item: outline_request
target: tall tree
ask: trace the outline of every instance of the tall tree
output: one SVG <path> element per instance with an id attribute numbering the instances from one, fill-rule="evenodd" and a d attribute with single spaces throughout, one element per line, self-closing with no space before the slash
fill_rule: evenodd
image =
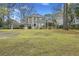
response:
<path id="1" fill-rule="evenodd" d="M 7 22 L 8 28 L 13 29 L 13 19 L 10 18 L 12 12 L 14 12 L 14 6 L 17 4 L 15 3 L 9 3 L 8 5 L 7 3 L 8 13 L 7 18 L 8 18 L 6 22 Z"/>
<path id="2" fill-rule="evenodd" d="M 63 17 L 63 27 L 66 31 L 67 30 L 69 29 L 68 18 L 68 3 L 65 3 L 64 6 Z"/>
<path id="3" fill-rule="evenodd" d="M 68 17 L 69 25 L 69 29 L 71 27 L 73 20 L 74 22 L 75 14 L 74 7 L 72 3 L 69 3 L 68 6 Z"/>
<path id="4" fill-rule="evenodd" d="M 3 24 L 2 23 L 4 23 L 4 16 L 5 16 L 9 13 L 8 12 L 7 4 L 3 3 L 1 4 L 0 5 L 0 12 L 1 24 L 2 24 L 1 26 L 3 27 L 4 24 Z"/>
<path id="5" fill-rule="evenodd" d="M 63 12 L 63 3 L 61 4 L 56 4 L 55 7 L 53 5 L 51 11 L 53 9 L 55 11 L 52 15 L 52 18 L 54 23 L 54 27 L 57 28 L 58 28 L 59 25 L 58 24 L 57 20 L 62 20 L 57 18 L 61 17 L 60 18 L 64 16 L 62 16 Z M 57 6 L 57 7 L 56 8 L 56 6 Z M 60 15 L 59 16 L 59 14 L 60 14 Z"/>
<path id="6" fill-rule="evenodd" d="M 26 27 L 27 23 L 25 22 L 29 22 L 28 21 L 27 17 L 31 15 L 36 12 L 33 5 L 26 3 L 28 4 L 22 4 L 24 5 L 20 4 L 21 6 L 19 9 L 21 13 L 21 23 L 25 25 Z"/>

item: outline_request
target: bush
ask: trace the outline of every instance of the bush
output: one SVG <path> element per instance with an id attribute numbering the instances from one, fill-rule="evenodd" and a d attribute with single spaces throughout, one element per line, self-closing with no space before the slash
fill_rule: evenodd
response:
<path id="1" fill-rule="evenodd" d="M 32 29 L 32 27 L 30 26 L 28 26 L 28 29 Z"/>
<path id="2" fill-rule="evenodd" d="M 17 28 L 19 29 L 23 29 L 24 27 L 24 25 L 22 24 Z"/>

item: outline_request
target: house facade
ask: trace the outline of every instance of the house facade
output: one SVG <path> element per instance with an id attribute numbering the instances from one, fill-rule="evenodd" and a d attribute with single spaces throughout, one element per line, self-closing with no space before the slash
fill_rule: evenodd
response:
<path id="1" fill-rule="evenodd" d="M 57 25 L 63 25 L 63 14 L 61 13 L 57 15 L 56 18 Z"/>
<path id="2" fill-rule="evenodd" d="M 53 24 L 55 24 L 55 26 L 59 25 L 63 25 L 63 16 L 60 14 L 58 14 L 56 18 L 56 23 L 55 21 L 51 15 L 49 16 L 45 16 L 44 14 L 44 16 L 37 14 L 32 14 L 32 15 L 27 17 L 25 23 L 25 29 L 30 28 L 34 29 L 47 28 L 50 26 L 50 23 Z M 51 25 L 52 28 L 54 28 L 53 25 Z"/>
<path id="3" fill-rule="evenodd" d="M 35 29 L 36 28 L 40 28 L 45 25 L 44 17 L 38 14 L 34 14 L 30 16 L 28 16 L 26 20 L 27 20 L 26 23 L 25 28 L 30 28 Z"/>

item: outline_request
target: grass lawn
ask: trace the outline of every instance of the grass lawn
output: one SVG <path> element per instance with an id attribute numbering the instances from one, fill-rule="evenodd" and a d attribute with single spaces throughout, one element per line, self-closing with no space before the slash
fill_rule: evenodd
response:
<path id="1" fill-rule="evenodd" d="M 37 30 L 39 29 L 35 30 L 31 29 L 33 30 L 23 30 L 19 29 L 17 30 L 0 30 L 0 55 L 6 55 L 11 56 L 9 55 L 15 56 L 13 55 L 18 56 L 18 55 L 21 56 L 19 55 L 27 56 L 29 55 L 32 56 L 30 55 L 37 56 L 35 55 L 42 56 L 40 55 L 44 56 L 48 56 L 46 55 L 51 56 L 52 56 L 56 55 L 54 56 L 58 55 L 56 56 L 66 55 L 70 56 L 71 55 L 79 55 L 79 30 L 71 30 L 67 31 L 61 30 Z"/>

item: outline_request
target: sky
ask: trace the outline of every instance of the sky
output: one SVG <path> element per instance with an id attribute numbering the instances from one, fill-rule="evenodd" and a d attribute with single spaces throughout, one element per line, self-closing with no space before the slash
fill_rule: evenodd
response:
<path id="1" fill-rule="evenodd" d="M 23 4 L 18 5 L 20 4 L 17 4 L 18 7 L 25 6 L 26 7 L 28 5 L 32 5 L 36 13 L 37 13 L 41 15 L 49 14 L 53 14 L 57 12 L 56 9 L 62 7 L 63 5 L 63 3 L 30 3 L 26 4 L 28 3 L 25 4 L 21 3 Z M 14 19 L 20 20 L 21 19 L 20 16 L 21 16 L 19 10 L 15 8 L 14 12 L 12 12 L 11 18 Z M 10 5 L 11 5 L 11 4 L 10 3 Z"/>
<path id="2" fill-rule="evenodd" d="M 35 9 L 37 13 L 44 15 L 44 14 L 48 14 L 55 13 L 57 11 L 54 9 L 61 7 L 62 7 L 63 4 L 61 3 L 35 3 L 37 4 L 33 4 Z"/>

